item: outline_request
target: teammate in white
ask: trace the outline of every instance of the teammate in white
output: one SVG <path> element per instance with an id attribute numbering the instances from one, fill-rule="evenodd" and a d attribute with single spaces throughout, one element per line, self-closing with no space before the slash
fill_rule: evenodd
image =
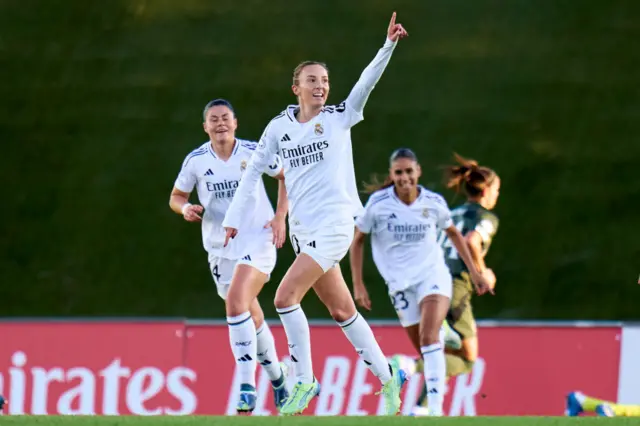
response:
<path id="1" fill-rule="evenodd" d="M 276 263 L 276 247 L 281 248 L 286 237 L 285 220 L 287 209 L 287 198 L 283 183 L 280 179 L 277 211 L 275 215 L 261 179 L 253 183 L 252 197 L 243 206 L 243 210 L 237 213 L 242 219 L 241 236 L 225 247 L 225 233 L 222 222 L 257 144 L 235 138 L 237 120 L 231 103 L 221 98 L 208 103 L 204 110 L 204 129 L 211 139 L 189 154 L 185 159 L 170 197 L 170 206 L 173 211 L 184 216 L 188 222 L 202 222 L 202 236 L 204 248 L 208 253 L 210 268 L 220 297 L 225 300 L 231 347 L 241 380 L 241 384 L 237 407 L 237 412 L 252 412 L 256 404 L 255 374 L 258 361 L 264 367 L 272 382 L 276 407 L 280 408 L 288 396 L 272 333 L 264 320 L 264 315 L 256 297 L 268 279 Z M 280 158 L 272 155 L 266 168 L 269 175 L 282 177 L 282 168 Z M 189 196 L 195 186 L 202 206 L 188 203 Z"/>
<path id="2" fill-rule="evenodd" d="M 418 185 L 421 169 L 415 154 L 410 149 L 402 148 L 394 151 L 390 159 L 389 175 L 383 184 L 369 190 L 374 190 L 365 207 L 363 215 L 357 218 L 355 236 L 350 253 L 350 258 L 355 298 L 359 305 L 370 311 L 371 305 L 362 276 L 364 239 L 366 234 L 371 234 L 373 258 L 379 272 L 387 284 L 389 293 L 402 325 L 406 330 L 413 344 L 422 355 L 425 364 L 424 373 L 427 388 L 429 415 L 443 416 L 443 406 L 446 367 L 441 328 L 449 307 L 452 290 L 452 278 L 437 240 L 438 230 L 444 230 L 468 266 L 474 282 L 481 291 L 488 291 L 490 287 L 485 278 L 476 269 L 463 237 L 452 222 L 449 209 L 443 197 Z"/>
<path id="3" fill-rule="evenodd" d="M 333 317 L 341 326 L 347 337 L 381 382 L 387 413 L 393 415 L 399 411 L 401 402 L 399 394 L 405 374 L 388 363 L 367 323 L 357 312 L 353 300 L 339 268 L 339 263 L 349 249 L 354 233 L 354 216 L 363 208 L 357 196 L 351 149 L 350 128 L 362 120 L 365 103 L 388 63 L 398 40 L 408 35 L 401 24 L 396 24 L 394 12 L 388 28 L 386 41 L 369 66 L 365 69 L 346 100 L 337 106 L 325 106 L 330 87 L 327 66 L 317 62 L 302 62 L 294 71 L 292 91 L 297 97 L 299 104 L 290 106 L 270 122 L 265 131 L 223 223 L 229 238 L 242 234 L 240 213 L 250 198 L 256 182 L 268 166 L 269 159 L 278 152 L 283 162 L 286 188 L 290 205 L 289 215 L 290 237 L 297 257 L 278 287 L 275 304 L 285 329 L 298 381 L 281 411 L 284 415 L 301 413 L 320 389 L 312 370 L 309 326 L 300 304 L 304 296 L 312 286 Z"/>

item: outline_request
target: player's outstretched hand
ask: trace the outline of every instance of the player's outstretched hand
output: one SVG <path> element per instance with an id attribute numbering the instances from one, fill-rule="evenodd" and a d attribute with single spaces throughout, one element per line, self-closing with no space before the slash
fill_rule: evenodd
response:
<path id="1" fill-rule="evenodd" d="M 235 238 L 235 237 L 237 234 L 237 229 L 233 228 L 225 228 L 226 232 L 225 240 L 224 242 L 224 246 L 225 248 L 228 244 L 229 240 Z"/>
<path id="2" fill-rule="evenodd" d="M 394 42 L 398 41 L 398 40 L 408 36 L 408 32 L 403 28 L 402 24 L 396 23 L 396 12 L 393 12 L 389 25 L 387 35 L 390 40 Z"/>
<path id="3" fill-rule="evenodd" d="M 183 216 L 186 221 L 191 222 L 201 222 L 202 218 L 200 215 L 203 213 L 204 209 L 201 205 L 188 205 L 183 208 Z"/>
<path id="4" fill-rule="evenodd" d="M 286 219 L 277 215 L 265 225 L 265 228 L 271 228 L 273 235 L 273 243 L 278 250 L 283 247 L 286 236 Z"/>

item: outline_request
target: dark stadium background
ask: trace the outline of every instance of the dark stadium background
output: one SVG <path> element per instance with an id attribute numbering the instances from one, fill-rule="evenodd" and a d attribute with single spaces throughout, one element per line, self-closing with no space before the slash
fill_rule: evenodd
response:
<path id="1" fill-rule="evenodd" d="M 306 58 L 327 61 L 331 71 L 333 103 L 343 99 L 383 42 L 389 15 L 394 9 L 411 36 L 400 44 L 365 110 L 365 120 L 352 131 L 359 184 L 373 172 L 385 172 L 390 151 L 399 146 L 410 146 L 422 159 L 425 186 L 444 192 L 438 166 L 448 163 L 454 151 L 497 169 L 504 182 L 496 212 L 502 221 L 487 261 L 498 277 L 497 295 L 474 300 L 478 318 L 529 319 L 636 319 L 639 265 L 640 135 L 640 1 L 556 0 L 465 0 L 325 2 L 168 0 L 48 1 L 0 1 L 0 141 L 0 175 L 4 186 L 0 219 L 0 316 L 181 316 L 193 318 L 221 318 L 225 312 L 211 279 L 198 228 L 168 210 L 168 196 L 184 156 L 207 139 L 201 128 L 201 109 L 208 100 L 222 96 L 232 101 L 239 115 L 239 137 L 257 140 L 268 120 L 294 100 L 289 88 L 293 66 Z M 374 310 L 368 317 L 395 318 L 374 264 L 368 259 L 364 275 L 372 293 Z M 294 257 L 289 243 L 281 251 L 273 278 L 260 297 L 268 317 L 276 318 L 272 301 L 277 282 Z M 329 319 L 326 311 L 312 294 L 303 302 L 308 317 Z M 452 206 L 463 200 L 444 191 Z M 346 277 L 350 277 L 346 258 L 342 265 Z M 266 182 L 274 196 L 275 182 Z"/>

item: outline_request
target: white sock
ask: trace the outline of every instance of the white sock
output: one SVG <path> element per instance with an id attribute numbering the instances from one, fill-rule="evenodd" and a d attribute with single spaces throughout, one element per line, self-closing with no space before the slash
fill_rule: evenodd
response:
<path id="1" fill-rule="evenodd" d="M 292 361 L 296 372 L 296 377 L 299 382 L 309 384 L 314 382 L 314 378 L 312 366 L 311 350 L 310 333 L 307 319 L 300 305 L 299 304 L 277 310 L 284 327 L 288 342 L 290 355 Z"/>
<path id="2" fill-rule="evenodd" d="M 442 413 L 445 387 L 446 365 L 445 356 L 441 342 L 429 345 L 420 347 L 424 362 L 424 374 L 427 391 L 427 400 L 429 412 L 438 413 Z"/>
<path id="3" fill-rule="evenodd" d="M 257 365 L 256 361 L 257 357 L 255 324 L 252 319 L 250 312 L 246 312 L 237 316 L 227 318 L 231 348 L 236 361 L 236 367 L 238 370 L 241 384 L 249 384 L 255 388 L 256 383 L 255 376 Z"/>
<path id="4" fill-rule="evenodd" d="M 272 382 L 277 381 L 281 378 L 282 372 L 280 366 L 279 359 L 276 351 L 274 338 L 267 323 L 265 322 L 256 330 L 257 340 L 257 359 L 264 369 Z"/>
<path id="5" fill-rule="evenodd" d="M 338 323 L 349 340 L 355 348 L 361 358 L 376 377 L 378 377 L 383 384 L 392 378 L 390 366 L 387 360 L 377 342 L 370 327 L 364 318 L 358 312 L 354 316 L 343 322 Z"/>

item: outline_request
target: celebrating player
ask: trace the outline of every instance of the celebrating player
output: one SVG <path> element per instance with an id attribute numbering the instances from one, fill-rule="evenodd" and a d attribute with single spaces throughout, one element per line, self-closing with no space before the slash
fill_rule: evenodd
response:
<path id="1" fill-rule="evenodd" d="M 410 149 L 402 148 L 393 152 L 390 159 L 389 175 L 382 185 L 373 185 L 368 188 L 372 193 L 365 207 L 364 214 L 357 219 L 355 236 L 350 253 L 354 287 L 354 296 L 361 306 L 367 309 L 372 308 L 362 279 L 363 249 L 366 234 L 371 234 L 374 261 L 387 286 L 396 311 L 413 344 L 422 355 L 425 365 L 424 374 L 429 396 L 429 415 L 442 417 L 445 379 L 445 358 L 439 335 L 442 324 L 449 308 L 452 288 L 452 278 L 446 265 L 441 248 L 437 241 L 437 230 L 444 230 L 469 267 L 480 294 L 490 288 L 485 279 L 476 269 L 462 236 L 452 221 L 446 201 L 441 196 L 418 185 L 421 169 L 416 156 Z"/>
<path id="2" fill-rule="evenodd" d="M 299 64 L 294 71 L 292 89 L 300 104 L 289 106 L 269 123 L 265 131 L 223 223 L 229 239 L 242 234 L 240 214 L 255 189 L 255 183 L 263 172 L 267 171 L 270 160 L 278 151 L 283 161 L 286 188 L 290 205 L 289 215 L 290 237 L 297 257 L 278 287 L 275 303 L 287 336 L 291 358 L 296 369 L 297 382 L 281 412 L 285 414 L 301 413 L 321 389 L 313 374 L 309 325 L 300 304 L 304 296 L 312 287 L 363 359 L 381 382 L 387 413 L 392 415 L 398 412 L 401 404 L 400 391 L 404 378 L 404 373 L 388 363 L 366 321 L 358 314 L 348 288 L 339 269 L 339 262 L 346 254 L 353 238 L 354 228 L 353 218 L 362 207 L 357 194 L 351 148 L 350 128 L 363 119 L 363 109 L 370 94 L 387 65 L 398 40 L 408 35 L 402 25 L 395 23 L 395 12 L 388 27 L 386 41 L 373 60 L 365 69 L 346 100 L 337 106 L 325 106 L 330 88 L 327 66 L 321 63 L 309 61 Z"/>
<path id="3" fill-rule="evenodd" d="M 222 221 L 257 144 L 235 138 L 237 120 L 232 106 L 227 100 L 217 99 L 208 103 L 203 111 L 204 129 L 211 139 L 189 154 L 185 159 L 170 197 L 170 206 L 173 211 L 184 216 L 188 222 L 202 222 L 203 245 L 209 256 L 210 269 L 220 297 L 225 300 L 231 347 L 241 380 L 240 393 L 237 408 L 237 412 L 252 412 L 256 404 L 255 373 L 258 361 L 264 367 L 272 383 L 275 403 L 279 409 L 288 396 L 275 348 L 273 335 L 264 319 L 264 314 L 256 298 L 263 286 L 267 282 L 276 262 L 276 247 L 281 248 L 286 236 L 285 219 L 288 209 L 284 183 L 280 179 L 277 210 L 275 215 L 266 193 L 262 180 L 253 181 L 252 194 L 243 205 L 242 211 L 236 213 L 242 218 L 241 235 L 230 244 L 225 246 L 225 232 L 222 226 Z M 282 165 L 278 156 L 269 156 L 267 171 L 268 175 L 281 177 Z M 188 200 L 195 185 L 201 205 L 190 204 Z"/>

